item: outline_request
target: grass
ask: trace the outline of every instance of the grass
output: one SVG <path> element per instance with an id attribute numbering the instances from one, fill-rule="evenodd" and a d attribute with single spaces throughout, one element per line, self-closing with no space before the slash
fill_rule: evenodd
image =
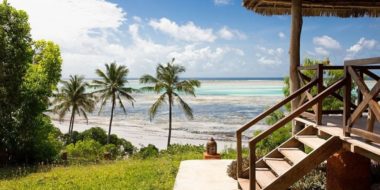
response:
<path id="1" fill-rule="evenodd" d="M 172 189 L 178 168 L 180 162 L 164 158 L 157 158 L 145 160 L 132 159 L 99 164 L 85 165 L 76 165 L 65 167 L 63 166 L 53 167 L 49 169 L 39 169 L 39 171 L 28 173 L 26 172 L 22 175 L 11 177 L 4 176 L 0 183 L 0 189 L 74 189 L 144 189 Z M 15 171 L 11 171 L 2 171 L 2 173 L 15 173 Z"/>
<path id="2" fill-rule="evenodd" d="M 189 152 L 178 154 L 163 154 L 156 158 L 141 159 L 135 158 L 125 160 L 105 162 L 94 164 L 88 164 L 64 166 L 41 166 L 13 168 L 0 169 L 0 190 L 39 189 L 43 190 L 52 189 L 57 190 L 62 189 L 66 190 L 73 189 L 116 189 L 147 190 L 160 190 L 173 189 L 175 179 L 179 166 L 181 160 L 196 159 L 201 159 L 203 155 L 198 152 Z"/>

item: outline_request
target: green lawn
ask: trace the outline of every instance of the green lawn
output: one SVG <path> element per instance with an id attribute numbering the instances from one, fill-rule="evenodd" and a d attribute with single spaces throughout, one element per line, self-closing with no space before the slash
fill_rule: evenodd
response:
<path id="1" fill-rule="evenodd" d="M 130 190 L 142 189 L 147 190 L 152 189 L 172 189 L 174 184 L 175 178 L 180 161 L 176 161 L 163 158 L 159 158 L 155 159 L 141 160 L 135 159 L 92 165 L 82 165 L 65 167 L 61 166 L 52 168 L 46 171 L 39 171 L 25 174 L 21 178 L 19 174 L 17 177 L 5 179 L 4 173 L 16 173 L 17 169 L 2 171 L 3 175 L 0 184 L 0 189 L 84 189 L 132 189 Z"/>
<path id="2" fill-rule="evenodd" d="M 136 158 L 127 160 L 113 161 L 107 163 L 95 164 L 63 166 L 47 167 L 39 167 L 39 169 L 23 168 L 12 168 L 0 169 L 0 190 L 25 189 L 52 189 L 56 190 L 61 189 L 113 189 L 150 190 L 171 189 L 173 188 L 179 165 L 181 160 L 196 159 L 202 159 L 202 153 L 189 152 L 175 155 L 166 154 L 158 158 L 140 159 Z"/>

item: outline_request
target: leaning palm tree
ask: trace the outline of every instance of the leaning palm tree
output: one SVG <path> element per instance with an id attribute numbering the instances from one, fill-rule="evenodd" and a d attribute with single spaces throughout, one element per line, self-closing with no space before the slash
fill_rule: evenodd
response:
<path id="1" fill-rule="evenodd" d="M 53 102 L 53 112 L 58 114 L 60 120 L 64 120 L 63 119 L 67 112 L 71 111 L 71 114 L 69 128 L 68 134 L 69 132 L 70 138 L 73 131 L 74 122 L 76 114 L 80 116 L 82 114 L 88 123 L 87 113 L 92 112 L 95 106 L 95 101 L 92 95 L 86 92 L 86 88 L 90 85 L 86 82 L 84 82 L 84 77 L 75 75 L 73 76 L 70 75 L 70 79 L 67 81 L 61 81 L 63 86 L 59 89 L 57 95 L 56 93 Z"/>
<path id="2" fill-rule="evenodd" d="M 134 105 L 134 99 L 131 95 L 132 92 L 136 92 L 138 90 L 125 86 L 128 82 L 126 78 L 130 70 L 125 66 L 119 66 L 114 62 L 109 64 L 105 64 L 106 70 L 105 72 L 99 69 L 96 70 L 96 74 L 102 79 L 100 80 L 94 80 L 93 83 L 94 83 L 93 88 L 98 89 L 94 93 L 100 95 L 101 102 L 101 106 L 99 112 L 100 113 L 106 104 L 109 99 L 111 99 L 111 105 L 112 103 L 108 134 L 107 139 L 107 144 L 109 144 L 111 132 L 112 123 L 113 119 L 116 101 L 118 101 L 120 107 L 126 115 L 126 109 L 123 103 L 122 98 L 123 97 L 130 101 L 133 107 Z"/>
<path id="3" fill-rule="evenodd" d="M 153 86 L 143 87 L 142 90 L 148 91 L 152 91 L 158 94 L 162 93 L 161 94 L 155 103 L 150 107 L 149 112 L 151 121 L 155 116 L 159 107 L 160 107 L 165 103 L 167 98 L 169 105 L 169 132 L 168 136 L 167 147 L 169 147 L 171 138 L 172 122 L 172 108 L 174 104 L 174 100 L 177 101 L 184 112 L 186 117 L 193 120 L 193 112 L 190 106 L 180 97 L 179 93 L 183 93 L 189 95 L 195 96 L 195 87 L 200 87 L 200 82 L 197 80 L 180 80 L 178 75 L 186 71 L 183 66 L 173 64 L 175 59 L 173 58 L 171 62 L 166 65 L 159 64 L 156 69 L 156 77 L 149 75 L 143 75 L 140 79 L 140 83 L 147 84 L 153 84 Z"/>

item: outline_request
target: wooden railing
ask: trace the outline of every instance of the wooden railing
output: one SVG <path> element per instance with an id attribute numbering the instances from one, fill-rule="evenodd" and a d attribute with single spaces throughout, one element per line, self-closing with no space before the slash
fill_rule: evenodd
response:
<path id="1" fill-rule="evenodd" d="M 345 136 L 350 136 L 352 133 L 369 141 L 380 143 L 380 135 L 373 132 L 374 128 L 374 124 L 376 120 L 380 122 L 380 107 L 378 103 L 378 96 L 380 92 L 380 77 L 370 70 L 376 69 L 380 69 L 380 57 L 374 58 L 357 60 L 345 61 L 344 69 L 346 80 L 345 88 L 344 93 L 344 104 L 345 102 L 343 117 L 343 127 Z M 352 80 L 358 89 L 358 104 L 356 108 L 352 109 L 346 105 L 351 101 L 352 91 Z M 363 116 L 363 112 L 367 112 L 367 130 L 362 129 L 352 126 L 359 118 Z M 376 81 L 375 85 L 370 89 L 367 85 L 364 80 L 364 76 L 367 76 Z"/>
<path id="2" fill-rule="evenodd" d="M 340 79 L 332 85 L 328 87 L 324 86 L 323 79 L 323 74 L 324 70 L 333 69 L 343 69 L 343 66 L 326 66 L 322 64 L 308 67 L 300 67 L 299 70 L 316 70 L 316 75 L 312 78 L 308 77 L 300 72 L 300 76 L 303 80 L 304 86 L 261 114 L 236 131 L 237 143 L 237 176 L 238 178 L 242 177 L 243 172 L 242 165 L 243 156 L 242 155 L 242 133 L 272 113 L 296 98 L 301 96 L 301 101 L 299 107 L 288 115 L 277 122 L 268 129 L 262 132 L 249 140 L 249 168 L 250 188 L 251 190 L 255 190 L 255 177 L 256 147 L 257 143 L 264 139 L 278 129 L 284 126 L 295 118 L 303 114 L 304 114 L 315 119 L 316 123 L 320 124 L 322 121 L 322 113 L 323 115 L 322 105 L 323 99 L 331 95 L 340 100 L 343 101 L 344 98 L 334 91 L 336 91 L 343 87 L 346 82 L 344 78 Z M 318 94 L 313 97 L 310 90 L 316 86 Z M 307 112 L 311 107 L 314 113 Z M 337 110 L 341 113 L 342 113 L 342 110 Z M 337 111 L 335 110 L 328 110 L 331 111 Z"/>
<path id="3" fill-rule="evenodd" d="M 372 142 L 380 143 L 380 135 L 373 132 L 374 128 L 374 124 L 376 120 L 380 122 L 380 105 L 378 105 L 380 89 L 380 77 L 370 70 L 376 69 L 380 69 L 380 57 L 367 59 L 345 61 L 344 66 L 332 66 L 319 64 L 311 66 L 299 67 L 299 74 L 303 87 L 291 94 L 287 97 L 252 120 L 236 131 L 237 143 L 237 176 L 239 179 L 243 175 L 242 162 L 243 158 L 242 153 L 242 134 L 247 130 L 271 114 L 296 98 L 300 98 L 300 103 L 297 109 L 292 111 L 289 115 L 281 119 L 264 131 L 249 140 L 249 167 L 250 189 L 255 190 L 256 186 L 255 170 L 256 162 L 256 144 L 278 129 L 284 126 L 298 116 L 303 116 L 314 120 L 317 125 L 322 124 L 322 116 L 325 114 L 342 114 L 343 122 L 343 132 L 345 136 L 349 136 L 353 134 Z M 324 81 L 324 70 L 340 70 L 344 71 L 344 76 L 329 86 L 325 86 Z M 329 110 L 323 110 L 322 104 L 324 99 L 329 96 L 331 96 L 343 102 L 343 106 L 341 109 Z M 367 131 L 353 126 L 354 123 L 362 116 L 365 111 L 367 114 Z M 376 81 L 376 84 L 370 89 L 364 81 L 364 76 L 367 76 Z M 353 85 L 357 86 L 356 104 L 352 102 Z M 306 76 L 302 71 L 305 70 L 314 70 L 315 76 Z M 343 88 L 343 97 L 336 91 Z M 312 91 L 313 88 L 317 88 L 316 95 L 313 96 Z"/>

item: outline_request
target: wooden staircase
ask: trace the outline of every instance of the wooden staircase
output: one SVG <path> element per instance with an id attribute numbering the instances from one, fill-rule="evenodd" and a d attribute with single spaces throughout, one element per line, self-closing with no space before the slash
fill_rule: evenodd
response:
<path id="1" fill-rule="evenodd" d="M 317 129 L 311 126 L 308 126 L 297 134 L 282 144 L 277 148 L 256 162 L 255 176 L 256 178 L 256 190 L 277 190 L 286 189 L 317 166 L 331 155 L 341 148 L 342 143 L 339 137 L 331 136 L 325 134 L 320 135 Z M 244 190 L 249 190 L 249 179 L 239 178 L 238 179 L 239 186 Z M 313 150 L 308 153 L 299 148 L 304 146 L 309 147 Z M 248 169 L 242 173 L 248 172 Z"/>

